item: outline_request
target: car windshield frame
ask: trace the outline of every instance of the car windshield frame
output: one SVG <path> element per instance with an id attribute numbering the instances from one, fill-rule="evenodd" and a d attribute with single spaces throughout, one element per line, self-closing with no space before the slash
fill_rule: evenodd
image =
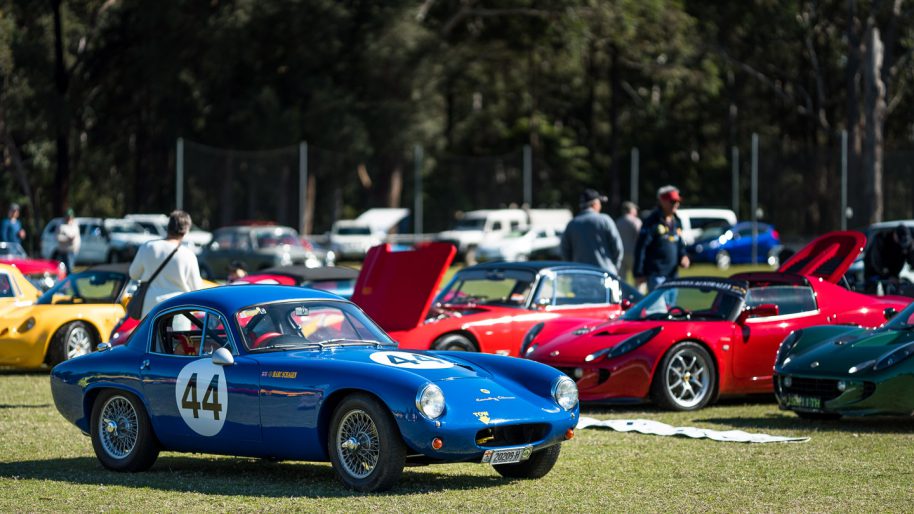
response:
<path id="1" fill-rule="evenodd" d="M 318 349 L 340 346 L 355 346 L 398 347 L 398 343 L 394 340 L 356 305 L 344 300 L 299 298 L 266 302 L 250 305 L 239 309 L 231 316 L 243 348 L 249 353 L 262 353 L 268 351 L 287 351 L 313 348 Z M 255 341 L 251 341 L 248 327 L 256 316 L 270 316 L 270 322 L 276 327 L 276 318 L 269 312 L 274 309 L 283 309 L 288 319 L 279 318 L 281 322 L 289 322 L 288 330 L 302 329 L 291 317 L 293 311 L 299 307 L 308 309 L 317 308 L 334 308 L 342 312 L 353 329 L 358 333 L 358 329 L 352 322 L 352 318 L 375 339 L 334 337 L 324 340 L 308 340 L 306 335 L 278 332 L 276 338 L 282 340 L 268 346 L 258 347 Z M 281 338 L 295 338 L 301 341 L 287 341 Z M 242 326 L 241 319 L 251 318 Z M 291 305 L 289 309 L 284 308 Z M 362 336 L 366 334 L 356 334 Z"/>
<path id="2" fill-rule="evenodd" d="M 722 321 L 733 322 L 739 315 L 745 303 L 747 289 L 741 285 L 724 281 L 700 280 L 679 280 L 661 285 L 627 310 L 620 319 L 626 321 Z M 683 310 L 679 315 L 673 308 L 679 306 L 675 303 L 680 300 L 681 292 L 685 290 L 696 290 L 701 294 L 707 294 L 716 290 L 718 295 L 713 302 L 719 304 L 721 295 L 725 295 L 731 300 L 726 304 L 721 303 L 724 312 L 694 311 Z M 660 299 L 669 306 L 665 311 L 654 308 Z"/>
<path id="3" fill-rule="evenodd" d="M 914 323 L 907 323 L 914 315 L 914 302 L 913 302 L 896 314 L 882 326 L 886 329 L 899 331 L 902 330 L 909 330 L 914 327 Z"/>
<path id="4" fill-rule="evenodd" d="M 130 277 L 124 274 L 112 271 L 96 271 L 88 270 L 73 274 L 58 282 L 52 287 L 46 291 L 36 300 L 36 304 L 43 305 L 56 305 L 53 301 L 54 295 L 59 293 L 64 288 L 71 284 L 74 294 L 71 298 L 71 302 L 59 303 L 57 305 L 61 304 L 76 303 L 74 299 L 80 299 L 82 304 L 118 304 L 125 290 L 131 282 Z M 118 280 L 118 286 L 113 290 L 117 293 L 112 297 L 108 296 L 101 298 L 94 298 L 88 299 L 81 293 L 76 285 L 76 281 L 92 275 L 99 275 L 105 277 L 105 280 Z"/>

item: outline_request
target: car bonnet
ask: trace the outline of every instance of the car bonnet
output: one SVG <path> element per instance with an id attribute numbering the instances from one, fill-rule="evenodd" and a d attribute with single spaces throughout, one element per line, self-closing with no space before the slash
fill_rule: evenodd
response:
<path id="1" fill-rule="evenodd" d="M 862 233 L 853 231 L 835 231 L 823 235 L 809 243 L 779 267 L 777 272 L 818 277 L 836 284 L 844 275 L 856 258 L 863 250 L 866 243 L 866 238 Z"/>
<path id="2" fill-rule="evenodd" d="M 662 322 L 642 321 L 616 321 L 593 327 L 579 327 L 540 345 L 528 356 L 534 360 L 545 363 L 554 362 L 584 362 L 586 356 L 614 346 L 633 336 L 662 325 Z"/>
<path id="3" fill-rule="evenodd" d="M 783 365 L 783 373 L 810 374 L 828 376 L 847 376 L 851 368 L 868 362 L 872 364 L 896 349 L 908 344 L 914 343 L 914 330 L 893 330 L 881 328 L 873 330 L 860 329 L 845 333 L 830 339 L 806 352 L 790 356 L 790 361 Z"/>

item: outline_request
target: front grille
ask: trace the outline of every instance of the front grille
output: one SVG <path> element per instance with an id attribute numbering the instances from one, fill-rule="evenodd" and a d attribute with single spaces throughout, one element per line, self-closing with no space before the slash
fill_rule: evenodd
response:
<path id="1" fill-rule="evenodd" d="M 558 367 L 557 369 L 568 376 L 573 380 L 577 381 L 580 377 L 576 377 L 575 374 L 575 370 L 580 368 L 568 367 Z"/>
<path id="2" fill-rule="evenodd" d="M 837 387 L 837 380 L 811 378 L 791 377 L 792 383 L 790 387 L 784 386 L 784 379 L 782 376 L 781 381 L 781 389 L 784 394 L 793 394 L 805 396 L 822 398 L 825 402 L 838 397 L 841 393 Z"/>
<path id="3" fill-rule="evenodd" d="M 539 423 L 535 424 L 529 424 L 498 426 L 488 428 L 478 431 L 476 435 L 476 441 L 479 446 L 484 447 L 496 447 L 520 445 L 532 443 L 543 439 L 547 434 L 550 428 L 548 424 Z"/>

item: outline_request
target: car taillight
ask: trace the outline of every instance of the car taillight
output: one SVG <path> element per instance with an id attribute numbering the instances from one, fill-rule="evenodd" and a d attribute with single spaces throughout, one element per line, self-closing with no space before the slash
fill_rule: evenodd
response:
<path id="1" fill-rule="evenodd" d="M 772 229 L 771 234 L 773 238 L 779 240 L 779 234 L 777 230 Z"/>

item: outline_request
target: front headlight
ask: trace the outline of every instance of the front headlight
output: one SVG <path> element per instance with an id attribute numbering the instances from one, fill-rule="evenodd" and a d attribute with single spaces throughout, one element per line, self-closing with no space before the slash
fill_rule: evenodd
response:
<path id="1" fill-rule="evenodd" d="M 914 355 L 914 343 L 909 343 L 896 349 L 878 360 L 872 369 L 875 371 L 879 371 L 895 365 L 908 358 Z"/>
<path id="2" fill-rule="evenodd" d="M 445 408 L 445 399 L 442 391 L 436 384 L 428 384 L 417 394 L 416 404 L 422 414 L 430 419 L 436 419 L 442 414 Z"/>
<path id="3" fill-rule="evenodd" d="M 777 366 L 785 364 L 785 360 L 788 354 L 792 351 L 800 337 L 801 330 L 797 330 L 790 333 L 783 341 L 779 347 L 776 357 L 775 364 Z"/>
<path id="4" fill-rule="evenodd" d="M 585 362 L 594 362 L 604 357 L 609 358 L 615 358 L 631 351 L 645 344 L 662 331 L 663 326 L 658 326 L 637 334 L 626 339 L 612 347 L 601 350 L 588 355 L 584 358 Z"/>
<path id="5" fill-rule="evenodd" d="M 562 376 L 555 380 L 552 390 L 552 395 L 557 404 L 567 411 L 572 409 L 578 404 L 578 390 L 576 385 L 573 380 L 566 376 Z"/>

